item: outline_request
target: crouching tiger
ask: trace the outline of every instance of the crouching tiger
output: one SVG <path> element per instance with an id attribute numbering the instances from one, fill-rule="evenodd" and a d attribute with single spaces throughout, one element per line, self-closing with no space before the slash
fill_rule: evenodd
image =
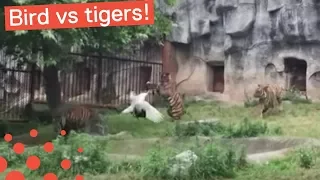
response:
<path id="1" fill-rule="evenodd" d="M 98 135 L 104 135 L 109 132 L 107 132 L 107 128 L 103 125 L 103 121 L 99 114 L 94 110 L 91 108 L 85 106 L 79 105 L 77 105 L 65 111 L 61 114 L 60 123 L 58 124 L 59 128 L 59 133 L 61 130 L 65 130 L 67 135 L 69 134 L 71 130 L 73 130 L 79 132 L 84 132 L 89 134 Z"/>
<path id="2" fill-rule="evenodd" d="M 260 116 L 263 117 L 264 115 L 269 109 L 274 108 L 279 108 L 279 110 L 282 110 L 282 96 L 285 89 L 275 84 L 271 85 L 270 84 L 264 85 L 258 84 L 258 86 L 255 90 L 254 93 L 254 97 L 259 99 L 259 104 L 261 108 Z"/>

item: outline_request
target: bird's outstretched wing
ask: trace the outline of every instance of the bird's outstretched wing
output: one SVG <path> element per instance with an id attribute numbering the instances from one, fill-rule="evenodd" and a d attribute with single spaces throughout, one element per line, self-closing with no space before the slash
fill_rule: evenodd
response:
<path id="1" fill-rule="evenodd" d="M 146 101 L 141 101 L 143 102 L 139 102 L 134 106 L 138 109 L 142 109 L 145 110 L 146 114 L 146 118 L 156 123 L 158 123 L 162 121 L 163 120 L 163 116 L 159 111 Z"/>
<path id="2" fill-rule="evenodd" d="M 131 100 L 135 98 L 136 96 L 136 95 L 134 91 L 130 91 L 129 99 Z"/>
<path id="3" fill-rule="evenodd" d="M 145 92 L 143 93 L 138 94 L 140 95 L 135 96 L 137 101 L 139 102 L 144 101 L 145 101 L 146 97 L 147 96 L 149 92 Z"/>
<path id="4" fill-rule="evenodd" d="M 126 113 L 130 113 L 133 112 L 134 108 L 134 107 L 135 106 L 131 105 L 125 109 L 121 112 L 122 114 Z"/>

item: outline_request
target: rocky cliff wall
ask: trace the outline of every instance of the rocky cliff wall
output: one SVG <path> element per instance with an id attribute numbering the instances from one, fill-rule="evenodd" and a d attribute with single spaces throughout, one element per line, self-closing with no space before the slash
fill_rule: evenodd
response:
<path id="1" fill-rule="evenodd" d="M 175 52 L 175 56 L 174 60 L 178 62 L 177 81 L 186 77 L 191 70 L 185 67 L 186 62 L 190 62 L 193 56 L 201 57 L 206 63 L 198 63 L 197 71 L 188 82 L 180 87 L 185 91 L 201 93 L 210 91 L 210 81 L 212 81 L 212 73 L 211 65 L 217 63 L 224 63 L 224 79 L 225 83 L 224 94 L 228 94 L 232 98 L 243 99 L 244 90 L 250 93 L 257 83 L 268 82 L 277 82 L 286 87 L 290 82 L 290 73 L 295 71 L 286 66 L 296 59 L 306 62 L 306 70 L 304 79 L 306 88 L 309 95 L 314 98 L 320 97 L 320 93 L 316 90 L 320 85 L 320 2 L 316 0 L 177 0 L 175 7 L 170 7 L 165 4 L 164 0 L 158 0 L 157 5 L 174 20 L 173 28 L 171 34 L 168 38 L 174 45 Z M 195 82 L 199 83 L 196 89 L 189 85 Z M 188 59 L 181 55 L 188 52 Z M 285 62 L 285 58 L 289 58 L 287 64 Z M 184 48 L 187 44 L 189 49 Z"/>

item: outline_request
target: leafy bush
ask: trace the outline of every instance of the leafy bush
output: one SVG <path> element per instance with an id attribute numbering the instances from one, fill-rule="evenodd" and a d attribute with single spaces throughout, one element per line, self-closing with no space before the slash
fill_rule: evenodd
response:
<path id="1" fill-rule="evenodd" d="M 193 162 L 190 168 L 186 170 L 186 173 L 182 173 L 172 174 L 170 170 L 177 161 L 173 157 L 177 154 L 172 151 L 168 150 L 163 151 L 163 149 L 157 148 L 151 150 L 146 157 L 142 160 L 141 167 L 141 174 L 143 178 L 150 179 L 210 179 L 220 177 L 224 177 L 231 178 L 235 176 L 235 171 L 240 168 L 245 166 L 247 164 L 245 159 L 246 155 L 242 148 L 226 147 L 219 146 L 218 144 L 208 144 L 207 146 L 195 149 L 194 151 L 197 156 L 197 160 Z"/>
<path id="2" fill-rule="evenodd" d="M 171 159 L 174 155 L 174 153 L 173 152 L 169 150 L 165 150 L 159 147 L 157 147 L 152 149 L 148 152 L 146 157 L 141 161 L 141 169 L 140 171 L 142 176 L 154 179 L 158 178 L 163 179 L 168 179 L 171 177 L 169 173 L 172 163 Z"/>
<path id="3" fill-rule="evenodd" d="M 309 169 L 314 165 L 314 159 L 313 157 L 314 155 L 312 151 L 308 149 L 300 149 L 298 153 L 299 155 L 299 157 L 300 167 L 304 168 Z"/>
<path id="4" fill-rule="evenodd" d="M 291 103 L 300 104 L 309 104 L 313 102 L 311 100 L 306 97 L 308 96 L 302 96 L 299 90 L 295 88 L 292 88 L 287 91 L 286 92 L 282 98 L 282 100 L 285 100 L 293 102 Z"/>
<path id="5" fill-rule="evenodd" d="M 228 138 L 252 137 L 254 137 L 265 134 L 278 134 L 276 135 L 282 134 L 282 130 L 280 127 L 270 128 L 265 122 L 259 121 L 250 121 L 246 118 L 237 124 L 224 125 L 221 123 L 201 123 L 195 122 L 197 123 L 181 124 L 176 124 L 175 129 L 175 135 L 180 137 L 189 136 L 194 136 L 198 135 L 207 136 L 220 136 Z"/>
<path id="6" fill-rule="evenodd" d="M 215 177 L 220 177 L 231 178 L 235 176 L 235 170 L 245 166 L 247 164 L 245 158 L 246 154 L 243 148 L 237 148 L 233 147 L 223 148 L 221 146 L 217 146 L 217 144 L 211 144 L 213 143 L 207 145 L 204 149 L 196 153 L 199 158 L 190 169 L 190 173 L 193 179 L 211 179 Z"/>
<path id="7" fill-rule="evenodd" d="M 220 123 L 204 123 L 194 122 L 196 123 L 183 124 L 177 123 L 175 126 L 174 136 L 175 135 L 181 137 L 187 136 L 191 136 L 202 135 L 207 136 L 220 135 L 224 133 L 226 128 L 225 126 L 224 126 Z"/>
<path id="8" fill-rule="evenodd" d="M 226 133 L 225 137 L 231 138 L 242 137 L 255 137 L 260 135 L 267 134 L 268 130 L 268 127 L 266 123 L 265 122 L 257 121 L 249 121 L 248 119 L 244 119 L 241 123 L 234 125 L 228 125 L 230 126 L 226 129 Z"/>
<path id="9" fill-rule="evenodd" d="M 100 137 L 93 137 L 86 134 L 78 134 L 74 132 L 71 132 L 70 136 L 66 138 L 64 137 L 59 137 L 52 141 L 54 148 L 53 152 L 49 153 L 45 152 L 41 146 L 38 146 L 27 148 L 23 154 L 19 155 L 15 154 L 8 144 L 3 143 L 0 147 L 1 149 L 0 155 L 6 158 L 8 162 L 9 167 L 19 167 L 24 169 L 26 176 L 31 177 L 40 175 L 41 176 L 49 172 L 53 172 L 59 176 L 59 178 L 67 177 L 71 177 L 77 174 L 83 174 L 84 172 L 92 174 L 100 174 L 106 171 L 109 164 L 103 149 L 105 149 L 106 141 Z M 27 157 L 31 155 L 34 155 L 40 158 L 41 162 L 41 165 L 38 170 L 32 171 L 21 165 L 24 165 Z M 60 167 L 60 164 L 63 159 L 69 159 L 72 165 L 69 170 L 65 171 Z M 83 152 L 81 154 L 76 150 L 80 147 L 83 148 Z"/>

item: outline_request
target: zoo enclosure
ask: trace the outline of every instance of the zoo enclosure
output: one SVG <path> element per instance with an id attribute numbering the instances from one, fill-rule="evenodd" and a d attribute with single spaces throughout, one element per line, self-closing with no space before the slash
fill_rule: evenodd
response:
<path id="1" fill-rule="evenodd" d="M 88 53 L 70 52 L 67 60 L 60 63 L 59 70 L 59 79 L 61 86 L 61 98 L 64 102 L 106 107 L 106 105 L 117 106 L 125 104 L 129 102 L 129 93 L 131 90 L 138 92 L 145 90 L 146 81 L 158 82 L 162 71 L 161 54 L 160 46 L 148 46 L 139 46 L 134 49 L 129 51 L 106 55 L 101 53 Z M 41 68 L 34 64 L 26 64 L 22 65 L 5 55 L 3 50 L 0 55 L 1 60 L 0 71 L 0 99 L 1 103 L 0 114 L 0 119 L 4 120 L 19 121 L 27 120 L 24 115 L 26 105 L 33 103 L 46 103 L 46 97 L 44 89 L 44 77 L 43 79 Z M 151 95 L 147 100 L 152 100 Z"/>

